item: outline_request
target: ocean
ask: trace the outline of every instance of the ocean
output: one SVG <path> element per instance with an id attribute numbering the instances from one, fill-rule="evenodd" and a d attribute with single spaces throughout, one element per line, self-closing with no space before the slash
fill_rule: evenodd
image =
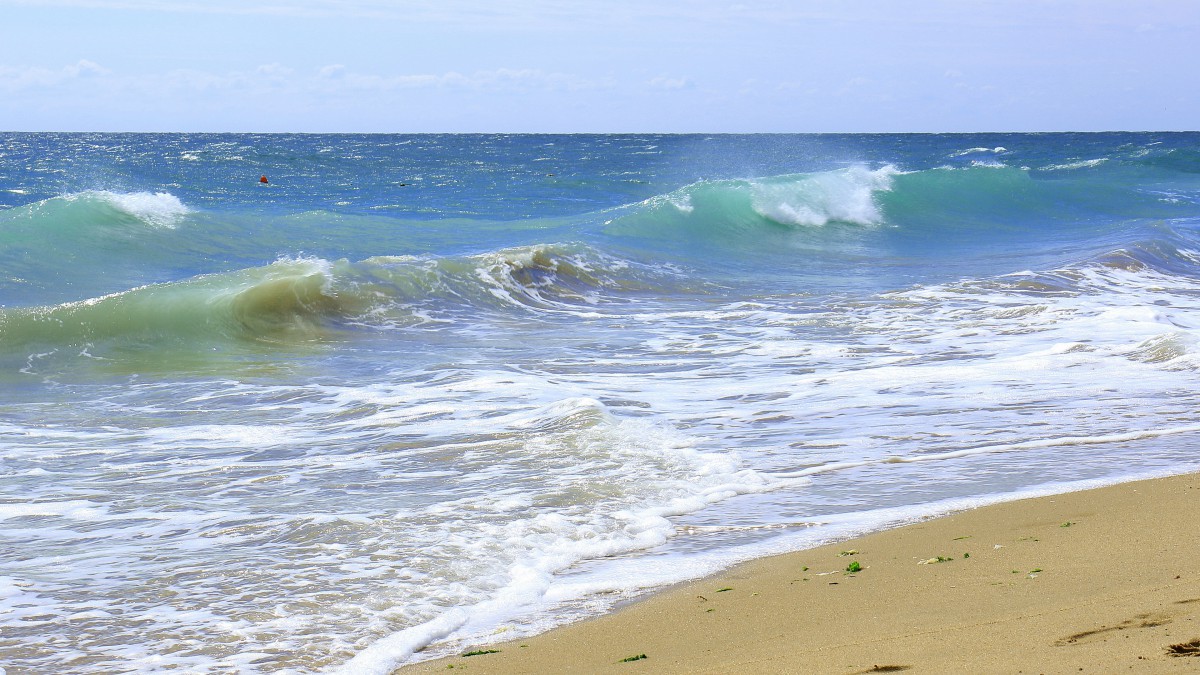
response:
<path id="1" fill-rule="evenodd" d="M 2 133 L 0 149 L 0 673 L 375 673 L 608 611 L 640 594 L 744 561 L 987 503 L 1200 469 L 1200 133 L 872 135 L 342 135 Z"/>

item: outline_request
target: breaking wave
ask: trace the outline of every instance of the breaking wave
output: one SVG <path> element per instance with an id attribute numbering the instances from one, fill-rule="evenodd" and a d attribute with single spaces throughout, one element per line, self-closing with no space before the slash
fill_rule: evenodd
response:
<path id="1" fill-rule="evenodd" d="M 0 309 L 0 349 L 13 350 L 36 344 L 83 346 L 107 342 L 147 344 L 231 340 L 288 342 L 318 340 L 339 329 L 401 327 L 461 318 L 463 312 L 580 312 L 604 304 L 625 302 L 638 293 L 667 291 L 674 274 L 605 255 L 582 245 L 544 245 L 514 248 L 472 256 L 441 258 L 407 256 L 370 258 L 359 262 L 314 258 L 282 259 L 268 266 L 197 277 L 183 281 L 145 286 L 90 299 L 43 307 Z"/>

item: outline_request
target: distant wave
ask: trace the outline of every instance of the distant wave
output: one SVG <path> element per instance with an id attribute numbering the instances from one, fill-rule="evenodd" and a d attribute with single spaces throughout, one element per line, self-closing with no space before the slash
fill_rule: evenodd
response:
<path id="1" fill-rule="evenodd" d="M 1086 230 L 1100 223 L 1112 224 L 1122 219 L 1153 219 L 1191 216 L 1190 209 L 1173 206 L 1158 195 L 1138 190 L 1118 171 L 1106 173 L 1107 161 L 1100 159 L 1057 165 L 1038 171 L 1002 165 L 976 165 L 960 168 L 939 168 L 896 175 L 892 189 L 878 198 L 886 223 L 905 229 L 916 229 L 947 234 L 982 226 L 1013 232 L 1044 230 L 1047 223 L 1060 223 L 1072 231 Z"/>
<path id="2" fill-rule="evenodd" d="M 142 258 L 141 250 L 151 248 L 152 258 L 176 236 L 176 228 L 194 211 L 175 196 L 165 192 L 136 192 L 84 191 L 7 209 L 0 210 L 0 265 L 12 273 L 23 267 L 55 269 L 55 273 L 67 272 L 62 267 L 70 266 L 94 268 L 104 264 L 106 259 L 135 260 Z"/>
<path id="3" fill-rule="evenodd" d="M 1103 157 L 1087 160 L 1080 160 L 1057 164 L 1053 164 L 1042 168 L 1042 170 L 1052 171 L 1057 170 L 1069 171 L 1069 170 L 1094 168 L 1110 160 Z"/>
<path id="4" fill-rule="evenodd" d="M 155 228 L 175 228 L 193 210 L 172 194 L 165 192 L 115 192 L 104 190 L 89 190 L 52 198 L 0 212 L 0 236 L 23 225 L 59 231 L 109 228 L 132 224 L 138 224 Z"/>
<path id="5" fill-rule="evenodd" d="M 606 222 L 603 229 L 606 234 L 637 239 L 669 240 L 679 244 L 729 244 L 755 246 L 769 244 L 772 237 L 786 236 L 790 232 L 813 231 L 832 226 L 874 227 L 886 221 L 877 196 L 891 190 L 897 170 L 889 166 L 878 169 L 854 167 L 832 171 L 748 179 L 702 181 L 628 207 Z"/>
<path id="6" fill-rule="evenodd" d="M 973 223 L 1006 221 L 1007 227 L 1022 227 L 1023 220 L 1012 220 L 1013 215 L 1037 213 L 1073 215 L 1064 205 L 1085 209 L 1094 201 L 1112 202 L 1115 194 L 1127 201 L 1139 198 L 1123 184 L 1110 185 L 1092 175 L 1087 182 L 1039 182 L 1025 169 L 994 163 L 977 163 L 961 168 L 948 167 L 906 172 L 889 165 L 875 170 L 859 167 L 823 172 L 738 180 L 703 181 L 632 206 L 606 223 L 605 232 L 618 236 L 645 239 L 768 248 L 785 238 L 810 237 L 823 230 L 876 228 L 886 226 L 927 230 Z"/>
<path id="7" fill-rule="evenodd" d="M 750 183 L 751 205 L 756 213 L 774 222 L 805 227 L 823 226 L 831 222 L 838 222 L 863 225 L 878 225 L 883 217 L 875 200 L 875 194 L 892 189 L 892 177 L 899 172 L 889 166 L 873 171 L 861 167 L 771 180 L 754 181 Z"/>
<path id="8" fill-rule="evenodd" d="M 983 147 L 974 147 L 952 153 L 950 157 L 962 157 L 974 154 L 981 154 L 986 153 L 999 154 L 1007 152 L 1006 147 L 998 146 L 993 148 Z"/>
<path id="9" fill-rule="evenodd" d="M 154 226 L 172 228 L 176 226 L 184 216 L 192 212 L 191 208 L 182 203 L 178 198 L 168 192 L 145 192 L 121 193 L 106 191 L 89 191 L 64 198 L 69 201 L 79 200 L 101 204 L 133 217 L 140 221 Z"/>
<path id="10" fill-rule="evenodd" d="M 173 276 L 159 272 L 165 267 L 182 267 L 198 259 L 197 254 L 212 249 L 210 228 L 187 227 L 197 212 L 170 192 L 120 192 L 88 190 L 0 210 L 0 306 L 14 302 L 27 303 L 59 302 L 88 294 L 106 293 Z"/>
<path id="11" fill-rule="evenodd" d="M 1136 163 L 1173 172 L 1190 173 L 1200 173 L 1200 149 L 1184 148 L 1173 148 L 1162 152 L 1151 152 L 1137 159 Z"/>
<path id="12" fill-rule="evenodd" d="M 892 179 L 898 172 L 891 166 L 875 170 L 859 167 L 817 173 L 788 175 L 748 180 L 705 181 L 684 188 L 674 193 L 646 202 L 651 209 L 659 209 L 668 205 L 688 214 L 723 215 L 742 221 L 758 219 L 781 225 L 803 227 L 818 227 L 833 223 L 875 225 L 881 223 L 882 217 L 875 199 L 875 194 L 892 189 Z"/>

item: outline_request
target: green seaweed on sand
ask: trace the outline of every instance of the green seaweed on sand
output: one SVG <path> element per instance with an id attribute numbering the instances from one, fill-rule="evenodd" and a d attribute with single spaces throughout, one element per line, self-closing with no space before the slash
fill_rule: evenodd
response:
<path id="1" fill-rule="evenodd" d="M 469 657 L 488 654 L 498 653 L 502 650 L 494 649 L 489 649 L 485 650 L 478 650 L 467 652 L 460 655 L 463 657 Z"/>
<path id="2" fill-rule="evenodd" d="M 846 573 L 851 574 L 859 572 L 863 569 L 861 565 L 858 561 L 851 561 L 846 568 Z"/>
<path id="3" fill-rule="evenodd" d="M 645 659 L 649 658 L 644 653 L 624 658 L 619 661 L 619 663 L 623 663 L 636 661 Z"/>

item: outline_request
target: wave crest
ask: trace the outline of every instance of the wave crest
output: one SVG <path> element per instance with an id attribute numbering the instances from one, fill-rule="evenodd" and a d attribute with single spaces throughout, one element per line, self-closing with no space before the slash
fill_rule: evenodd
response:
<path id="1" fill-rule="evenodd" d="M 875 198 L 877 193 L 892 190 L 892 177 L 898 173 L 894 167 L 888 166 L 876 170 L 859 167 L 799 176 L 788 176 L 777 179 L 753 181 L 749 183 L 752 207 L 761 216 L 780 224 L 810 227 L 823 226 L 831 222 L 838 222 L 862 225 L 879 225 L 884 219 Z"/>
<path id="2" fill-rule="evenodd" d="M 90 190 L 52 198 L 10 209 L 0 211 L 0 241 L 21 241 L 27 245 L 39 243 L 48 250 L 59 250 L 67 243 L 78 243 L 87 246 L 111 237 L 132 238 L 149 229 L 174 230 L 193 210 L 172 194 L 165 192 L 141 192 L 123 193 L 100 190 Z"/>
<path id="3" fill-rule="evenodd" d="M 901 173 L 890 165 L 877 169 L 856 167 L 806 174 L 793 174 L 752 179 L 702 181 L 629 207 L 623 213 L 605 223 L 605 234 L 686 244 L 726 246 L 773 246 L 779 237 L 787 237 L 798 231 L 810 231 L 837 224 L 861 227 L 877 226 L 887 221 L 878 197 L 893 189 L 893 178 Z"/>
<path id="4" fill-rule="evenodd" d="M 621 302 L 624 294 L 646 290 L 657 292 L 666 289 L 671 274 L 605 255 L 583 245 L 547 244 L 495 251 L 474 256 L 441 258 L 379 257 L 357 262 L 311 258 L 278 260 L 271 265 L 140 287 L 91 299 L 43 307 L 0 309 L 0 351 L 22 350 L 32 345 L 79 346 L 103 343 L 145 347 L 230 341 L 302 342 L 318 340 L 341 328 L 391 328 L 460 321 L 464 314 L 508 313 L 514 310 L 579 314 L 603 303 Z"/>
<path id="5" fill-rule="evenodd" d="M 106 191 L 91 191 L 80 193 L 80 197 L 100 203 L 155 227 L 174 228 L 192 209 L 184 204 L 179 198 L 167 192 L 145 192 L 121 193 Z M 77 197 L 69 196 L 65 198 L 69 201 Z"/>

